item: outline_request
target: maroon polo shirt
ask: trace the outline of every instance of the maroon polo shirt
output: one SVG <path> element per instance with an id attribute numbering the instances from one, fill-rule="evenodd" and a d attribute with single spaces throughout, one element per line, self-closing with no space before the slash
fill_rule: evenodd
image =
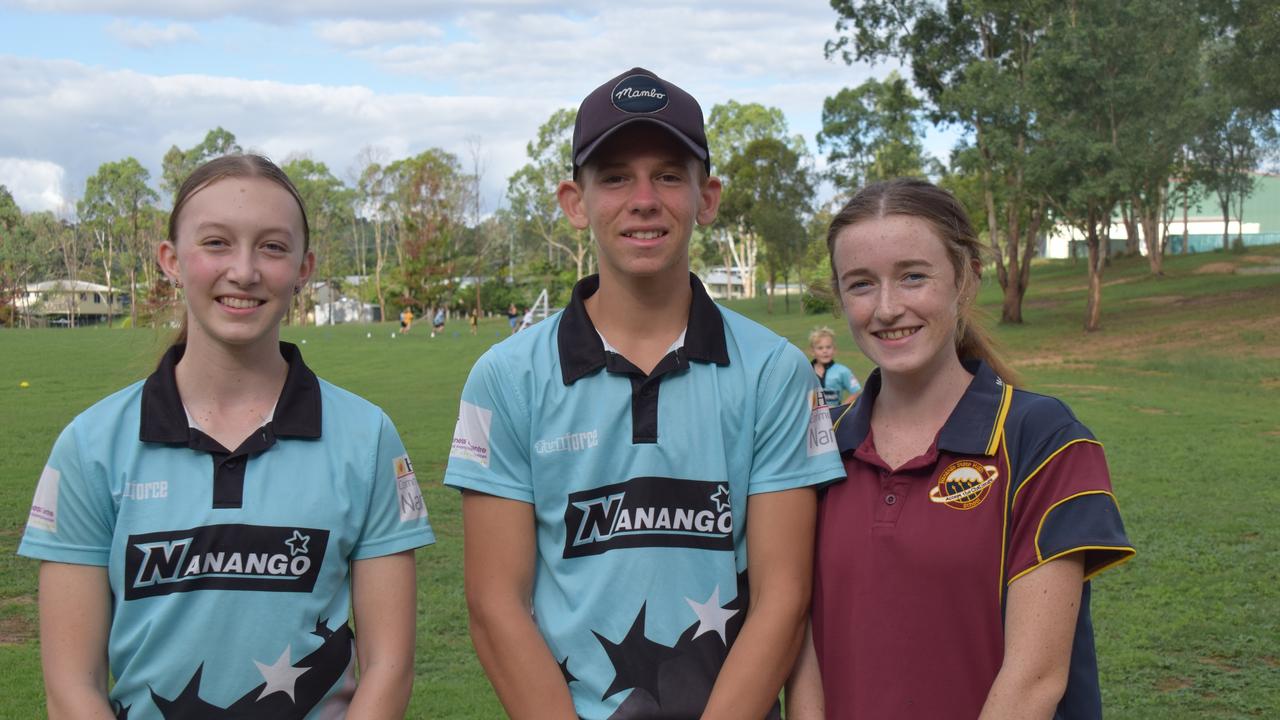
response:
<path id="1" fill-rule="evenodd" d="M 827 488 L 819 505 L 812 630 L 822 675 L 828 719 L 977 718 L 1002 661 L 1004 604 L 1010 582 L 1055 558 L 1083 551 L 1086 579 L 1073 647 L 1068 687 L 1058 710 L 1062 718 L 1098 718 L 1101 710 L 1089 604 L 1089 578 L 1129 558 L 1134 552 L 1121 523 L 1101 445 L 1060 400 L 1011 388 L 983 362 L 965 363 L 975 378 L 928 450 L 894 471 L 878 456 L 870 426 L 871 410 L 880 389 L 879 371 L 873 372 L 859 401 L 851 408 L 832 409 L 848 479 Z"/>

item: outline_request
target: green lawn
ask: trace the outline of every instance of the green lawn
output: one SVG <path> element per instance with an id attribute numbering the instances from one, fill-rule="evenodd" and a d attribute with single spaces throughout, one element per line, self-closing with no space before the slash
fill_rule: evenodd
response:
<path id="1" fill-rule="evenodd" d="M 1164 278 L 1149 278 L 1144 259 L 1118 260 L 1106 271 L 1102 332 L 1081 333 L 1086 279 L 1083 263 L 1053 262 L 1035 266 L 1022 326 L 995 329 L 1028 388 L 1064 397 L 1107 447 L 1117 493 L 1138 557 L 1095 582 L 1094 609 L 1108 718 L 1280 718 L 1280 470 L 1280 274 L 1197 274 L 1206 263 L 1230 262 L 1256 268 L 1280 261 L 1280 247 L 1251 248 L 1249 256 L 1214 254 L 1169 258 Z M 507 331 L 504 318 L 483 323 L 478 338 L 455 322 L 443 337 L 430 338 L 426 327 L 392 340 L 393 326 L 285 329 L 318 374 L 381 405 L 395 421 L 418 470 L 439 542 L 418 554 L 420 614 L 415 694 L 409 717 L 494 718 L 502 713 L 470 649 L 461 580 L 461 534 L 458 495 L 440 485 L 461 385 L 472 362 Z M 0 331 L 0 534 L 0 666 L 10 669 L 0 676 L 0 718 L 40 718 L 43 705 L 35 627 L 35 563 L 14 556 L 36 479 L 56 434 L 78 411 L 102 396 L 147 374 L 162 350 L 166 337 L 148 330 Z M 783 313 L 780 300 L 771 315 L 759 300 L 732 304 L 804 346 L 809 328 L 826 323 L 837 330 L 841 358 L 863 379 L 870 366 L 855 350 L 841 318 Z M 989 313 L 999 313 L 998 291 L 988 286 L 980 300 Z"/>

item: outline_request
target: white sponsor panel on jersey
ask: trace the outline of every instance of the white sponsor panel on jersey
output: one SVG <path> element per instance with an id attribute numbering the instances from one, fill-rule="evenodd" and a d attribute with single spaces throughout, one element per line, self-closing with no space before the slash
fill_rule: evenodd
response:
<path id="1" fill-rule="evenodd" d="M 449 456 L 476 462 L 487 468 L 490 461 L 490 430 L 492 418 L 492 410 L 464 401 L 460 405 L 459 414 Z"/>
<path id="2" fill-rule="evenodd" d="M 425 504 L 410 461 L 407 454 L 398 457 L 393 460 L 396 478 L 400 521 L 404 522 L 427 517 Z"/>
<path id="3" fill-rule="evenodd" d="M 811 457 L 829 452 L 834 452 L 837 446 L 829 410 L 826 406 L 820 406 L 811 410 L 807 434 L 807 455 Z"/>
<path id="4" fill-rule="evenodd" d="M 41 474 L 30 511 L 28 522 L 28 526 L 56 533 L 56 520 L 60 478 L 60 472 L 53 468 L 46 465 Z"/>

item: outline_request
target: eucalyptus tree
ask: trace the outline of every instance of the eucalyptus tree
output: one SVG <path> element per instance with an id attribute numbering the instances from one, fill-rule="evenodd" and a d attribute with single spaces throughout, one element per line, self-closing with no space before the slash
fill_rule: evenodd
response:
<path id="1" fill-rule="evenodd" d="M 146 212 L 158 199 L 157 193 L 148 186 L 149 173 L 135 158 L 129 157 L 119 161 L 104 163 L 87 180 L 83 197 L 77 204 L 77 216 L 93 235 L 107 288 L 108 327 L 112 321 L 116 302 L 114 276 L 118 260 L 117 253 L 122 254 L 129 283 L 131 323 L 137 324 L 137 302 L 132 301 L 137 294 L 139 272 L 150 273 L 154 250 L 149 241 L 151 235 L 144 232 Z"/>
<path id="2" fill-rule="evenodd" d="M 822 129 L 817 136 L 818 146 L 827 151 L 828 169 L 826 174 L 841 194 L 851 194 L 861 187 L 872 182 L 900 177 L 917 177 L 940 174 L 940 165 L 924 151 L 921 139 L 926 126 L 922 101 L 916 97 L 906 80 L 893 70 L 883 81 L 871 79 L 854 88 L 845 88 L 823 101 Z"/>
<path id="3" fill-rule="evenodd" d="M 593 242 L 588 231 L 574 229 L 560 210 L 556 194 L 559 182 L 570 177 L 573 168 L 572 153 L 572 135 L 576 117 L 576 110 L 566 108 L 555 111 L 538 129 L 537 136 L 526 145 L 527 162 L 508 179 L 507 200 L 516 235 L 520 239 L 535 239 L 545 244 L 549 265 L 562 255 L 574 262 L 578 280 L 585 276 Z"/>

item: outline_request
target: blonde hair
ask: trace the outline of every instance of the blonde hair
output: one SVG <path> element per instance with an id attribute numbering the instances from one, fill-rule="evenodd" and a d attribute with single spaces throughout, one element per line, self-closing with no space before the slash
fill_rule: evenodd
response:
<path id="1" fill-rule="evenodd" d="M 826 326 L 820 326 L 813 329 L 809 334 L 808 339 L 811 349 L 816 345 L 817 341 L 823 337 L 830 337 L 834 346 L 836 338 L 834 331 L 830 328 Z"/>
<path id="2" fill-rule="evenodd" d="M 962 204 L 950 193 L 925 180 L 904 178 L 870 184 L 858 192 L 834 217 L 828 230 L 827 241 L 832 272 L 832 284 L 836 297 L 840 296 L 834 258 L 835 244 L 840 231 L 861 221 L 892 216 L 908 216 L 928 222 L 942 242 L 955 271 L 958 285 L 956 347 L 959 359 L 982 359 L 1005 381 L 1016 386 L 1019 382 L 1018 375 L 1002 357 L 989 334 L 978 320 L 975 302 L 981 279 L 980 272 L 983 247 Z"/>

